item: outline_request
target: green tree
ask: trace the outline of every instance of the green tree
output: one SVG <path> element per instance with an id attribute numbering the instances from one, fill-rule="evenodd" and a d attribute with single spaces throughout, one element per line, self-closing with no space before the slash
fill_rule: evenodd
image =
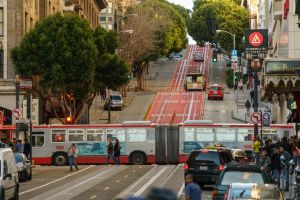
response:
<path id="1" fill-rule="evenodd" d="M 241 41 L 244 35 L 244 31 L 249 25 L 249 15 L 246 9 L 237 4 L 235 1 L 227 0 L 207 1 L 209 0 L 196 0 L 194 6 L 194 10 L 188 27 L 188 31 L 191 36 L 199 43 L 204 41 L 208 41 L 215 42 L 216 40 L 227 50 L 232 49 L 232 36 L 225 33 L 221 33 L 216 35 L 215 30 L 218 29 L 225 30 L 230 32 L 236 34 L 236 39 L 237 49 L 241 50 L 243 49 L 243 45 Z"/>
<path id="2" fill-rule="evenodd" d="M 44 89 L 34 91 L 44 98 L 48 105 L 53 106 L 49 112 L 54 112 L 59 120 L 63 123 L 67 116 L 71 115 L 73 119 L 73 123 L 77 123 L 80 119 L 82 115 L 88 108 L 95 96 L 95 92 L 109 86 L 115 89 L 128 81 L 128 66 L 118 57 L 114 55 L 116 49 L 119 43 L 118 38 L 118 34 L 112 31 L 108 32 L 100 27 L 93 30 L 87 21 L 74 14 L 69 14 L 63 15 L 57 14 L 44 19 L 37 23 L 35 27 L 23 38 L 19 46 L 12 50 L 12 58 L 17 71 L 20 75 L 33 77 L 36 80 L 41 80 L 38 84 Z"/>

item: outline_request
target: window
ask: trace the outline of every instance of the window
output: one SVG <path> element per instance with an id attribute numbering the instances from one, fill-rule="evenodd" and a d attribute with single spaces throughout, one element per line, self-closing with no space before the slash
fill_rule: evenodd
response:
<path id="1" fill-rule="evenodd" d="M 106 130 L 107 138 L 108 140 L 109 138 L 113 141 L 115 141 L 117 138 L 119 141 L 120 142 L 124 142 L 125 140 L 125 130 L 123 129 L 108 129 Z"/>
<path id="2" fill-rule="evenodd" d="M 1 7 L 0 10 L 0 36 L 3 36 L 4 34 L 4 16 L 2 15 L 4 15 L 3 11 L 3 7 Z"/>
<path id="3" fill-rule="evenodd" d="M 44 144 L 44 132 L 33 132 L 32 135 L 33 138 L 32 141 L 33 139 L 32 143 L 32 147 L 42 147 Z"/>
<path id="4" fill-rule="evenodd" d="M 100 21 L 105 22 L 106 20 L 106 16 L 100 16 Z"/>
<path id="5" fill-rule="evenodd" d="M 251 183 L 264 184 L 264 181 L 261 173 L 254 172 L 240 171 L 227 171 L 223 176 L 222 180 L 221 181 L 221 185 L 229 185 L 232 183 Z"/>
<path id="6" fill-rule="evenodd" d="M 185 128 L 184 131 L 184 141 L 194 141 L 195 140 L 194 137 L 194 133 L 195 129 L 193 128 Z"/>
<path id="7" fill-rule="evenodd" d="M 110 24 L 108 24 L 108 30 L 112 30 L 112 25 Z"/>
<path id="8" fill-rule="evenodd" d="M 88 130 L 86 131 L 87 135 L 87 141 L 89 142 L 100 141 L 104 141 L 104 130 L 102 129 L 98 130 Z"/>
<path id="9" fill-rule="evenodd" d="M 128 132 L 128 141 L 131 142 L 144 142 L 146 141 L 147 133 L 146 129 L 128 129 L 127 134 Z"/>
<path id="10" fill-rule="evenodd" d="M 108 18 L 110 23 L 111 22 L 113 21 L 113 17 L 110 17 Z"/>
<path id="11" fill-rule="evenodd" d="M 238 133 L 237 138 L 238 142 L 251 141 L 252 137 L 251 130 L 245 129 L 238 129 Z"/>
<path id="12" fill-rule="evenodd" d="M 67 141 L 72 142 L 77 142 L 84 141 L 84 130 L 69 130 L 68 132 L 69 140 Z"/>
<path id="13" fill-rule="evenodd" d="M 229 142 L 236 141 L 236 137 L 234 136 L 236 136 L 235 131 L 234 129 L 222 128 L 217 128 L 216 131 L 216 141 L 219 142 Z"/>
<path id="14" fill-rule="evenodd" d="M 52 130 L 52 142 L 63 142 L 67 141 L 65 139 L 66 131 L 64 130 Z"/>
<path id="15" fill-rule="evenodd" d="M 196 140 L 199 141 L 213 142 L 214 140 L 214 136 L 213 129 L 203 128 L 197 128 L 196 131 Z"/>
<path id="16" fill-rule="evenodd" d="M 220 162 L 219 154 L 216 152 L 199 152 L 199 153 L 195 158 L 196 161 L 200 161 L 208 163 L 213 163 L 211 162 L 219 164 Z"/>

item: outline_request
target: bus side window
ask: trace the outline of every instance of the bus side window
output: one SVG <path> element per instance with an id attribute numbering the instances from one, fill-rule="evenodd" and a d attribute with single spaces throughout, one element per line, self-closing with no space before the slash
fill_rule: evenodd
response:
<path id="1" fill-rule="evenodd" d="M 115 141 L 117 138 L 119 141 L 120 142 L 125 142 L 125 130 L 123 129 L 107 129 L 106 132 L 106 136 L 107 140 L 110 139 L 113 141 Z"/>
<path id="2" fill-rule="evenodd" d="M 147 138 L 147 133 L 146 129 L 129 129 L 127 130 L 128 142 L 145 142 Z"/>
<path id="3" fill-rule="evenodd" d="M 33 132 L 32 135 L 33 139 L 32 140 L 32 147 L 42 147 L 44 144 L 44 132 Z"/>
<path id="4" fill-rule="evenodd" d="M 65 142 L 66 140 L 65 141 L 66 131 L 64 130 L 52 130 L 52 142 Z"/>

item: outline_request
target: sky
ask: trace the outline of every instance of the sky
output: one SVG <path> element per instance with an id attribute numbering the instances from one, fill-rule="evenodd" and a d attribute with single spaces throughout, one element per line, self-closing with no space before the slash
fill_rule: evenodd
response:
<path id="1" fill-rule="evenodd" d="M 178 4 L 188 9 L 192 10 L 193 6 L 193 4 L 194 0 L 167 0 L 172 3 Z M 196 42 L 188 35 L 189 44 L 196 44 Z"/>

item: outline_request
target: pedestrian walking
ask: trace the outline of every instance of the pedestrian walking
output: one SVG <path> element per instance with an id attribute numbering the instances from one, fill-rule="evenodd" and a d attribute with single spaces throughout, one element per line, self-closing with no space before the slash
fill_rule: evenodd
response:
<path id="1" fill-rule="evenodd" d="M 257 166 L 259 163 L 259 155 L 261 146 L 261 142 L 259 141 L 258 137 L 255 137 L 254 141 L 252 146 L 254 155 L 254 160 Z"/>
<path id="2" fill-rule="evenodd" d="M 278 149 L 277 147 L 273 149 L 273 152 L 271 156 L 271 169 L 273 178 L 279 187 L 280 185 L 280 177 L 281 165 L 280 156 L 279 147 Z"/>
<path id="3" fill-rule="evenodd" d="M 29 144 L 27 137 L 24 141 L 24 151 L 23 152 L 27 158 L 28 160 L 29 158 L 31 146 L 30 142 Z"/>
<path id="4" fill-rule="evenodd" d="M 248 117 L 250 114 L 250 110 L 251 104 L 249 100 L 247 99 L 246 103 L 245 101 L 245 105 L 247 112 Z"/>
<path id="5" fill-rule="evenodd" d="M 265 170 L 270 176 L 271 174 L 271 160 L 269 156 L 267 154 L 267 150 L 266 148 L 262 148 L 261 153 L 260 162 L 261 170 Z"/>
<path id="6" fill-rule="evenodd" d="M 187 174 L 185 177 L 185 192 L 186 200 L 201 200 L 201 193 L 202 193 L 201 189 L 198 184 L 194 183 L 193 180 L 193 176 L 191 174 Z"/>
<path id="7" fill-rule="evenodd" d="M 281 156 L 281 158 L 280 158 L 283 165 L 284 174 L 285 182 L 285 186 L 284 191 L 288 192 L 289 190 L 289 170 L 290 172 L 289 162 L 292 158 L 289 152 L 285 149 L 284 150 L 284 146 L 280 146 L 279 149 Z"/>
<path id="8" fill-rule="evenodd" d="M 74 143 L 72 144 L 71 145 L 68 152 L 68 157 L 69 161 L 70 171 L 73 171 L 73 165 L 75 166 L 76 170 L 78 170 L 77 161 L 76 163 L 77 155 L 78 151 L 76 146 Z"/>
<path id="9" fill-rule="evenodd" d="M 13 152 L 16 152 L 16 142 L 17 144 L 16 138 L 13 138 L 11 142 L 9 142 L 9 146 L 10 146 Z"/>
<path id="10" fill-rule="evenodd" d="M 117 138 L 114 146 L 114 157 L 115 163 L 116 165 L 120 165 L 120 153 L 121 147 L 118 139 Z"/>
<path id="11" fill-rule="evenodd" d="M 111 159 L 115 159 L 113 158 L 114 148 L 111 138 L 109 138 L 108 141 L 108 143 L 106 147 L 107 147 L 107 160 L 106 158 L 107 165 L 109 162 L 111 157 Z"/>
<path id="12" fill-rule="evenodd" d="M 255 90 L 251 89 L 250 92 L 251 103 L 255 102 L 254 101 L 254 91 Z"/>
<path id="13" fill-rule="evenodd" d="M 19 139 L 16 144 L 15 149 L 16 152 L 19 153 L 23 153 L 24 149 L 24 147 L 22 143 L 22 141 L 23 140 Z"/>

